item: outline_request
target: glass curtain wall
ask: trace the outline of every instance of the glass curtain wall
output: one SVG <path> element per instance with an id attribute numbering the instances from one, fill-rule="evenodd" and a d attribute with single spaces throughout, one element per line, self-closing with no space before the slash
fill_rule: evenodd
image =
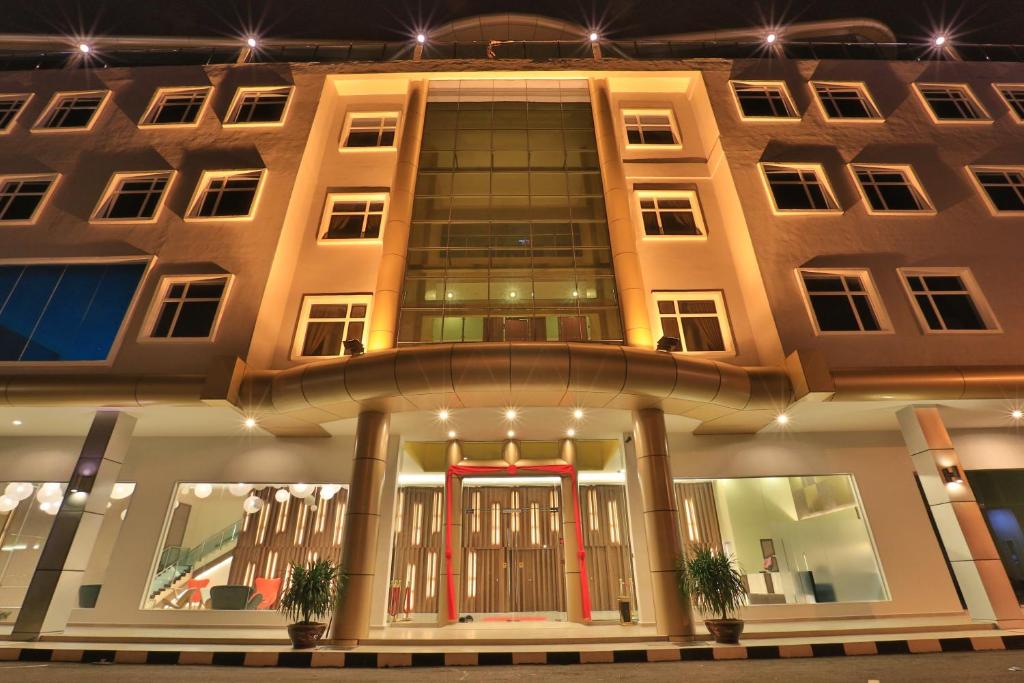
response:
<path id="1" fill-rule="evenodd" d="M 428 96 L 399 327 L 399 344 L 472 341 L 623 341 L 588 86 L 585 80 L 434 81 Z"/>

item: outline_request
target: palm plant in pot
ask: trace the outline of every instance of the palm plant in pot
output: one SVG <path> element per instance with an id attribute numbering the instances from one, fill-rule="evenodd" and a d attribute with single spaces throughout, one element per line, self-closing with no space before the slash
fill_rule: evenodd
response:
<path id="1" fill-rule="evenodd" d="M 737 644 L 745 623 L 735 617 L 736 612 L 743 604 L 748 591 L 743 581 L 743 577 L 736 567 L 733 558 L 719 549 L 706 545 L 695 545 L 680 560 L 678 568 L 679 589 L 684 598 L 692 599 L 696 607 L 705 617 L 705 624 L 717 643 L 728 644 Z"/>
<path id="2" fill-rule="evenodd" d="M 340 566 L 326 559 L 312 561 L 305 565 L 291 564 L 291 581 L 279 600 L 279 609 L 293 622 L 288 625 L 288 634 L 295 649 L 306 649 L 314 647 L 323 635 L 327 626 L 322 620 L 330 616 L 337 606 L 345 586 L 346 575 Z"/>

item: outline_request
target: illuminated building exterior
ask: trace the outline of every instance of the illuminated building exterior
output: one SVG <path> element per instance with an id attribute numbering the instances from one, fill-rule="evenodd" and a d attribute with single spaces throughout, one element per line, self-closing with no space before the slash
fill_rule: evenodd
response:
<path id="1" fill-rule="evenodd" d="M 1018 302 L 1024 162 L 1014 143 L 1024 117 L 1024 88 L 1006 57 L 980 59 L 969 46 L 898 46 L 884 26 L 863 20 L 795 26 L 769 45 L 757 30 L 618 43 L 551 19 L 506 15 L 465 20 L 432 31 L 423 44 L 256 45 L 243 51 L 222 42 L 165 53 L 142 51 L 146 38 L 90 46 L 87 68 L 52 68 L 70 59 L 36 36 L 0 59 L 0 396 L 0 632 L 13 638 L 178 637 L 185 627 L 221 638 L 282 639 L 284 618 L 273 609 L 291 563 L 327 556 L 343 562 L 350 582 L 330 637 L 341 644 L 408 636 L 407 624 L 458 631 L 465 615 L 529 632 L 538 624 L 618 623 L 620 600 L 650 638 L 686 639 L 702 626 L 675 591 L 675 563 L 687 546 L 711 542 L 736 556 L 751 593 L 742 617 L 763 633 L 798 619 L 824 631 L 852 618 L 869 631 L 909 622 L 934 629 L 1024 623 L 1022 403 L 1024 311 Z"/>

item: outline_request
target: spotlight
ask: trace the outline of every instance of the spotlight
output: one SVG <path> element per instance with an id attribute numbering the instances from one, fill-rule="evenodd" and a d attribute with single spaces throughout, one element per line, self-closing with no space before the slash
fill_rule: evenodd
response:
<path id="1" fill-rule="evenodd" d="M 509 293 L 509 297 L 513 299 L 517 298 L 517 296 L 518 296 L 516 291 L 512 291 Z"/>
<path id="2" fill-rule="evenodd" d="M 437 416 L 439 420 L 443 422 L 448 420 L 450 417 L 450 412 L 446 409 L 442 409 L 438 411 Z"/>
<path id="3" fill-rule="evenodd" d="M 78 46 L 79 51 L 84 54 L 87 54 L 91 52 L 91 46 L 86 43 L 80 43 Z"/>
<path id="4" fill-rule="evenodd" d="M 348 355 L 354 356 L 358 356 L 363 354 L 365 350 L 361 341 L 357 339 L 347 339 L 343 343 L 344 348 Z"/>
<path id="5" fill-rule="evenodd" d="M 1020 409 L 1015 409 L 1011 411 L 1010 416 L 1015 420 L 1021 420 L 1024 416 L 1024 412 Z M 15 424 L 20 424 L 20 421 L 15 421 Z"/>
<path id="6" fill-rule="evenodd" d="M 23 424 L 22 420 L 16 419 L 12 421 L 12 425 L 15 426 L 20 426 Z M 1018 412 L 1019 414 L 1019 411 L 1015 411 Z"/>
<path id="7" fill-rule="evenodd" d="M 776 33 L 773 32 L 766 35 L 765 40 L 768 44 L 772 44 L 777 41 L 778 37 Z"/>
<path id="8" fill-rule="evenodd" d="M 249 37 L 248 39 L 247 37 L 246 44 L 251 48 L 256 48 L 258 44 L 257 40 L 253 37 Z"/>
<path id="9" fill-rule="evenodd" d="M 582 409 L 578 408 L 573 411 L 573 415 L 574 419 L 578 420 L 582 419 L 584 415 L 584 411 Z"/>
<path id="10" fill-rule="evenodd" d="M 941 34 L 936 36 L 933 40 L 934 45 L 937 47 L 942 47 L 947 41 L 947 37 Z"/>
<path id="11" fill-rule="evenodd" d="M 516 420 L 518 416 L 517 410 L 513 408 L 509 408 L 504 411 L 504 416 L 507 420 L 512 421 Z"/>
<path id="12" fill-rule="evenodd" d="M 451 429 L 448 433 L 448 438 L 450 439 L 454 439 L 458 436 L 457 435 L 456 431 L 452 430 Z"/>
<path id="13" fill-rule="evenodd" d="M 963 484 L 963 478 L 958 467 L 954 465 L 954 466 L 943 467 L 940 471 L 944 482 L 948 485 L 951 484 Z"/>
<path id="14" fill-rule="evenodd" d="M 515 431 L 513 430 L 509 430 L 507 433 L 507 437 L 510 439 L 514 438 L 515 436 Z"/>
<path id="15" fill-rule="evenodd" d="M 570 438 L 575 437 L 576 433 L 575 429 L 571 428 L 568 428 L 566 432 L 566 436 Z"/>
<path id="16" fill-rule="evenodd" d="M 596 42 L 599 40 L 599 36 L 596 32 L 592 32 L 589 34 L 589 38 L 590 42 Z"/>
<path id="17" fill-rule="evenodd" d="M 254 418 L 250 417 L 244 420 L 244 426 L 248 429 L 252 429 L 257 425 L 257 421 Z"/>
<path id="18" fill-rule="evenodd" d="M 681 351 L 682 347 L 680 339 L 675 337 L 663 336 L 658 341 L 656 347 L 658 351 L 666 352 Z"/>
<path id="19" fill-rule="evenodd" d="M 420 44 L 424 44 L 426 41 L 426 35 L 422 33 L 418 33 L 416 36 L 416 41 Z"/>
<path id="20" fill-rule="evenodd" d="M 790 419 L 788 415 L 782 413 L 777 415 L 775 419 L 778 425 L 785 425 L 789 423 Z"/>

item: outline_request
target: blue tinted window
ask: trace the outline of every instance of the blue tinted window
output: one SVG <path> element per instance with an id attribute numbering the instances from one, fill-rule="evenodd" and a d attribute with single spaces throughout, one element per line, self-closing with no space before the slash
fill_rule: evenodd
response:
<path id="1" fill-rule="evenodd" d="M 106 359 L 145 269 L 145 263 L 87 264 L 0 265 L 0 361 L 93 361 Z"/>

